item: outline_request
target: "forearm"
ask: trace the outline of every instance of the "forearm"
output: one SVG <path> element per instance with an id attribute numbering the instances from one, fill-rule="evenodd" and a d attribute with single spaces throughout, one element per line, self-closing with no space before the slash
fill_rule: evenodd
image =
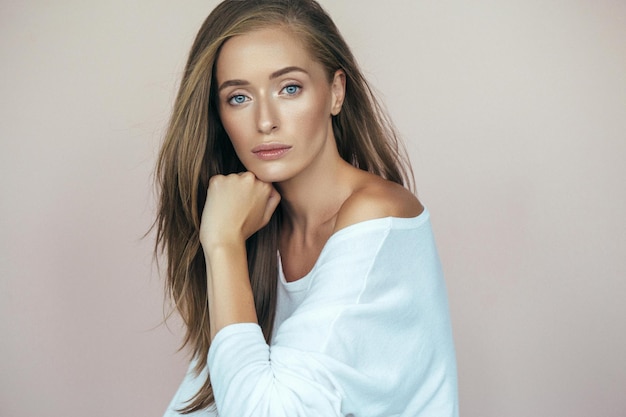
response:
<path id="1" fill-rule="evenodd" d="M 207 266 L 207 282 L 211 335 L 212 340 L 220 330 L 229 325 L 239 323 L 258 323 L 248 272 L 245 241 L 235 241 L 227 243 L 212 245 L 204 250 Z"/>

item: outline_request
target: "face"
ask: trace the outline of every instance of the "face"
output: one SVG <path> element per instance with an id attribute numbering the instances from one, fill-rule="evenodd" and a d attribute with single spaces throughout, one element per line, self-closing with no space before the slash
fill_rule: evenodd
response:
<path id="1" fill-rule="evenodd" d="M 278 183 L 286 181 L 314 169 L 325 156 L 336 147 L 332 127 L 331 116 L 339 113 L 344 95 L 345 76 L 342 71 L 336 71 L 333 80 L 329 80 L 325 68 L 319 63 L 313 60 L 300 41 L 284 29 L 272 28 L 254 31 L 247 34 L 234 37 L 225 42 L 216 63 L 216 72 L 220 118 L 238 156 L 245 167 L 263 181 Z"/>

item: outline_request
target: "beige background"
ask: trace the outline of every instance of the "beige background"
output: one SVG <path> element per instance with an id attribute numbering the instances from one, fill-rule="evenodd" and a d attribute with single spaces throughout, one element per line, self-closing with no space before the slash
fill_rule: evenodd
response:
<path id="1" fill-rule="evenodd" d="M 415 167 L 419 195 L 431 210 L 447 277 L 459 364 L 461 412 L 464 417 L 626 416 L 626 166 L 626 2 L 620 0 L 336 1 L 323 0 L 353 47 L 371 81 L 382 94 L 407 142 Z M 151 239 L 141 240 L 153 217 L 152 167 L 187 51 L 195 32 L 215 2 L 209 1 L 26 1 L 0 1 L 0 415 L 4 417 L 160 416 L 179 382 L 186 358 L 175 351 L 181 335 L 175 321 L 167 328 L 158 325 L 162 318 L 162 283 L 151 261 Z"/>

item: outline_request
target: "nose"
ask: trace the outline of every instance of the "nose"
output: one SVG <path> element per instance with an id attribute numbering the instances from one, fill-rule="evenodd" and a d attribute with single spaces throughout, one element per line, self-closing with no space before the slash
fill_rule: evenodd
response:
<path id="1" fill-rule="evenodd" d="M 278 115 L 270 97 L 266 97 L 257 101 L 258 105 L 257 110 L 257 128 L 260 133 L 266 134 L 270 134 L 276 130 L 277 130 L 279 126 Z"/>

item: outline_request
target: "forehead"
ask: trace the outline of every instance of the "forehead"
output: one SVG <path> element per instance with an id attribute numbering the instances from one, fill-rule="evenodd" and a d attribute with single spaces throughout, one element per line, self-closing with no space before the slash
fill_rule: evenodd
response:
<path id="1" fill-rule="evenodd" d="M 313 72 L 323 71 L 322 65 L 314 61 L 304 44 L 296 35 L 287 30 L 280 28 L 267 28 L 232 37 L 223 44 L 216 63 L 216 71 L 217 81 L 220 83 L 228 79 L 249 79 L 257 75 L 270 74 L 279 69 L 291 66 L 297 66 Z"/>

